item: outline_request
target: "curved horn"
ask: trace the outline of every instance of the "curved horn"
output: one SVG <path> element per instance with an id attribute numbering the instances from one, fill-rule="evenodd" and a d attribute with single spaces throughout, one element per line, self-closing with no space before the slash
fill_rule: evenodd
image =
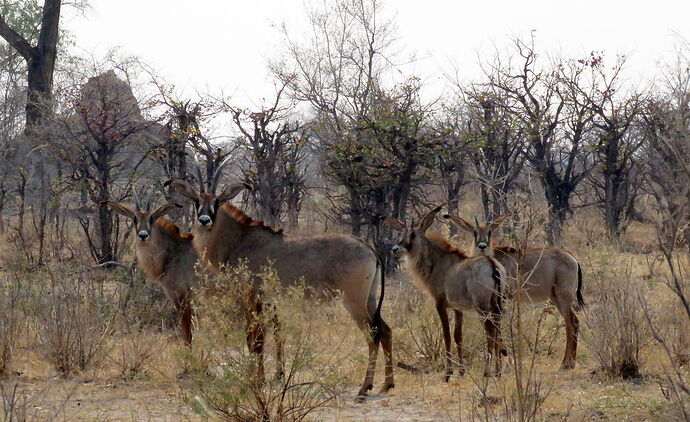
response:
<path id="1" fill-rule="evenodd" d="M 212 179 L 212 183 L 210 192 L 211 194 L 215 194 L 216 190 L 217 190 L 221 175 L 224 168 L 229 162 L 229 158 L 226 158 L 217 168 L 214 173 Z"/>
<path id="2" fill-rule="evenodd" d="M 137 212 L 141 211 L 141 204 L 139 198 L 137 194 L 136 189 L 132 189 L 133 197 L 134 195 L 135 207 L 135 211 Z"/>
<path id="3" fill-rule="evenodd" d="M 199 181 L 200 190 L 198 191 L 201 193 L 205 193 L 204 179 L 203 178 L 201 169 L 198 162 L 195 165 L 195 167 Z"/>
<path id="4" fill-rule="evenodd" d="M 442 206 L 438 206 L 432 210 L 425 216 L 420 224 L 419 228 L 422 230 L 426 231 L 433 223 L 436 215 L 442 208 Z"/>

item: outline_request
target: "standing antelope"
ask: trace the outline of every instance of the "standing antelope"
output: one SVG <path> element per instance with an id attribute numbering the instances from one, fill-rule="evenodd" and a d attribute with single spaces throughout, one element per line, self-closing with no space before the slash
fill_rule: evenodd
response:
<path id="1" fill-rule="evenodd" d="M 198 260 L 197 254 L 192 244 L 192 235 L 180 233 L 179 228 L 169 220 L 163 216 L 172 209 L 182 205 L 175 203 L 166 203 L 150 213 L 150 204 L 147 205 L 146 210 L 142 210 L 139 201 L 135 199 L 135 210 L 116 202 L 107 202 L 114 210 L 128 218 L 132 219 L 137 233 L 135 248 L 138 263 L 143 269 L 149 280 L 158 284 L 162 287 L 167 297 L 174 305 L 180 318 L 180 328 L 183 339 L 187 345 L 191 345 L 192 339 L 192 321 L 191 288 L 196 279 L 195 266 Z"/>
<path id="2" fill-rule="evenodd" d="M 495 361 L 495 374 L 500 377 L 501 367 L 501 356 L 507 354 L 501 343 L 500 326 L 505 278 L 505 269 L 494 259 L 487 256 L 469 257 L 438 234 L 433 232 L 427 233 L 441 207 L 438 207 L 425 216 L 418 227 L 407 228 L 403 222 L 391 217 L 385 217 L 383 222 L 400 234 L 397 244 L 393 246 L 392 251 L 396 256 L 406 256 L 406 264 L 417 286 L 432 298 L 441 321 L 446 353 L 445 369 L 445 378 L 447 382 L 452 374 L 450 329 L 447 311 L 448 306 L 454 310 L 456 323 L 454 334 L 460 366 L 460 373 L 464 374 L 464 364 L 462 349 L 462 324 L 464 312 L 473 310 L 483 317 L 489 357 L 485 370 L 485 376 L 491 375 L 491 361 Z"/>
<path id="3" fill-rule="evenodd" d="M 312 293 L 322 298 L 331 298 L 336 291 L 342 293 L 344 305 L 359 328 L 365 333 L 369 350 L 369 359 L 366 374 L 358 396 L 358 401 L 362 401 L 373 387 L 373 377 L 380 343 L 386 356 L 385 379 L 381 392 L 386 392 L 394 386 L 392 355 L 392 331 L 381 317 L 381 307 L 384 295 L 384 271 L 381 261 L 370 247 L 358 239 L 345 235 L 289 236 L 255 221 L 227 202 L 248 186 L 240 183 L 227 186 L 216 196 L 217 180 L 215 176 L 209 193 L 205 193 L 203 182 L 199 193 L 188 183 L 181 180 L 171 180 L 165 183 L 171 184 L 184 196 L 195 203 L 197 214 L 197 220 L 193 227 L 194 245 L 205 264 L 216 271 L 224 265 L 234 266 L 245 261 L 251 271 L 257 271 L 270 263 L 284 285 L 303 281 Z M 259 365 L 262 365 L 264 328 L 260 325 L 248 341 L 250 349 L 259 356 Z M 377 303 L 376 296 L 378 277 L 380 277 L 381 293 Z"/>
<path id="4" fill-rule="evenodd" d="M 493 244 L 492 234 L 508 216 L 503 216 L 485 225 L 480 225 L 475 217 L 475 225 L 457 216 L 443 215 L 458 227 L 474 234 L 475 254 L 494 257 L 504 266 L 509 277 L 507 297 L 514 297 L 517 291 L 521 302 L 540 303 L 549 300 L 557 307 L 565 322 L 566 332 L 566 348 L 561 368 L 565 370 L 575 368 L 579 321 L 572 307 L 572 303 L 576 299 L 580 307 L 585 306 L 582 294 L 582 272 L 578 261 L 569 253 L 559 248 L 533 248 L 522 251 L 506 246 L 498 247 Z M 519 279 L 522 286 L 517 285 Z"/>

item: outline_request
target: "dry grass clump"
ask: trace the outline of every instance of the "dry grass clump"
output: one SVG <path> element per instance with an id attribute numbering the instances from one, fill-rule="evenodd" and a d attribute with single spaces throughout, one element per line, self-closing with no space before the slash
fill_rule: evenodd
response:
<path id="1" fill-rule="evenodd" d="M 0 281 L 0 308 L 2 315 L 0 318 L 0 376 L 4 376 L 9 372 L 11 363 L 17 343 L 26 323 L 23 306 L 26 300 L 26 286 L 17 278 L 10 278 Z"/>
<path id="2" fill-rule="evenodd" d="M 38 345 L 45 358 L 50 362 L 59 373 L 65 375 L 78 373 L 100 362 L 108 352 L 108 342 L 113 333 L 113 324 L 115 312 L 113 297 L 106 292 L 102 284 L 95 283 L 92 278 L 83 278 L 71 271 L 63 270 L 56 272 L 50 269 L 46 272 L 49 278 L 45 285 L 37 287 L 38 293 L 34 310 Z"/>
<path id="3" fill-rule="evenodd" d="M 644 310 L 639 298 L 648 296 L 651 292 L 646 282 L 634 273 L 632 262 L 616 256 L 604 247 L 589 250 L 590 255 L 584 261 L 589 264 L 588 280 L 588 290 L 591 297 L 585 319 L 587 330 L 584 337 L 599 363 L 601 369 L 610 376 L 637 380 L 641 379 L 644 362 L 643 349 L 649 345 L 651 337 Z"/>
<path id="4" fill-rule="evenodd" d="M 329 359 L 315 350 L 319 340 L 316 320 L 310 312 L 314 310 L 304 298 L 305 291 L 299 287 L 285 289 L 281 288 L 275 274 L 268 270 L 260 274 L 253 274 L 243 265 L 228 271 L 218 279 L 208 280 L 196 293 L 196 304 L 198 328 L 193 349 L 184 356 L 184 362 L 190 370 L 193 386 L 189 401 L 200 415 L 235 421 L 301 421 L 343 393 L 342 377 L 337 374 L 338 359 Z M 265 352 L 267 381 L 257 377 L 258 365 L 257 356 L 250 353 L 244 345 L 247 337 L 245 330 L 248 326 L 256 330 L 261 326 L 276 329 L 279 320 L 280 331 L 274 331 L 274 340 L 284 344 L 284 369 Z M 270 296 L 260 295 L 265 301 L 262 313 L 253 313 L 251 320 L 246 320 L 243 311 L 260 296 L 256 289 L 259 284 L 271 292 Z"/>

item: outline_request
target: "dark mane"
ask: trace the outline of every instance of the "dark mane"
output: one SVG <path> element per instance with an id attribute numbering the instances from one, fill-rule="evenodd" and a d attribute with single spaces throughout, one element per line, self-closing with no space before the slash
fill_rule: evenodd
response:
<path id="1" fill-rule="evenodd" d="M 264 229 L 274 234 L 282 234 L 284 230 L 280 229 L 275 229 L 269 226 L 265 225 L 263 221 L 254 220 L 239 209 L 232 205 L 226 202 L 221 208 L 221 210 L 228 214 L 231 218 L 237 222 L 237 223 L 246 227 L 256 227 Z"/>
<path id="2" fill-rule="evenodd" d="M 191 240 L 193 237 L 191 233 L 181 233 L 179 227 L 175 225 L 172 221 L 164 217 L 159 217 L 155 223 L 159 228 L 162 232 L 176 239 L 180 239 Z"/>
<path id="3" fill-rule="evenodd" d="M 463 259 L 469 258 L 462 250 L 461 250 L 454 246 L 446 239 L 439 234 L 434 232 L 430 232 L 425 235 L 429 240 L 443 251 L 448 254 L 454 254 Z"/>

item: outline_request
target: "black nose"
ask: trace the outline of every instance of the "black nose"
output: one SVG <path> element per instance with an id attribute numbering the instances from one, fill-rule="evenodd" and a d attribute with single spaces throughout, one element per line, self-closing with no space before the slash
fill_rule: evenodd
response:
<path id="1" fill-rule="evenodd" d="M 143 232 L 139 232 L 138 235 L 142 241 L 148 238 L 149 236 L 150 235 L 146 232 L 142 231 Z"/>
<path id="2" fill-rule="evenodd" d="M 204 225 L 204 226 L 212 222 L 210 217 L 206 215 L 203 215 L 199 217 L 199 220 L 200 224 Z"/>
<path id="3" fill-rule="evenodd" d="M 487 247 L 487 245 L 485 244 L 482 244 L 478 245 L 478 248 L 482 250 L 486 249 Z"/>
<path id="4" fill-rule="evenodd" d="M 400 248 L 400 247 L 396 245 L 397 246 L 394 246 L 391 248 L 392 252 L 397 252 Z"/>

